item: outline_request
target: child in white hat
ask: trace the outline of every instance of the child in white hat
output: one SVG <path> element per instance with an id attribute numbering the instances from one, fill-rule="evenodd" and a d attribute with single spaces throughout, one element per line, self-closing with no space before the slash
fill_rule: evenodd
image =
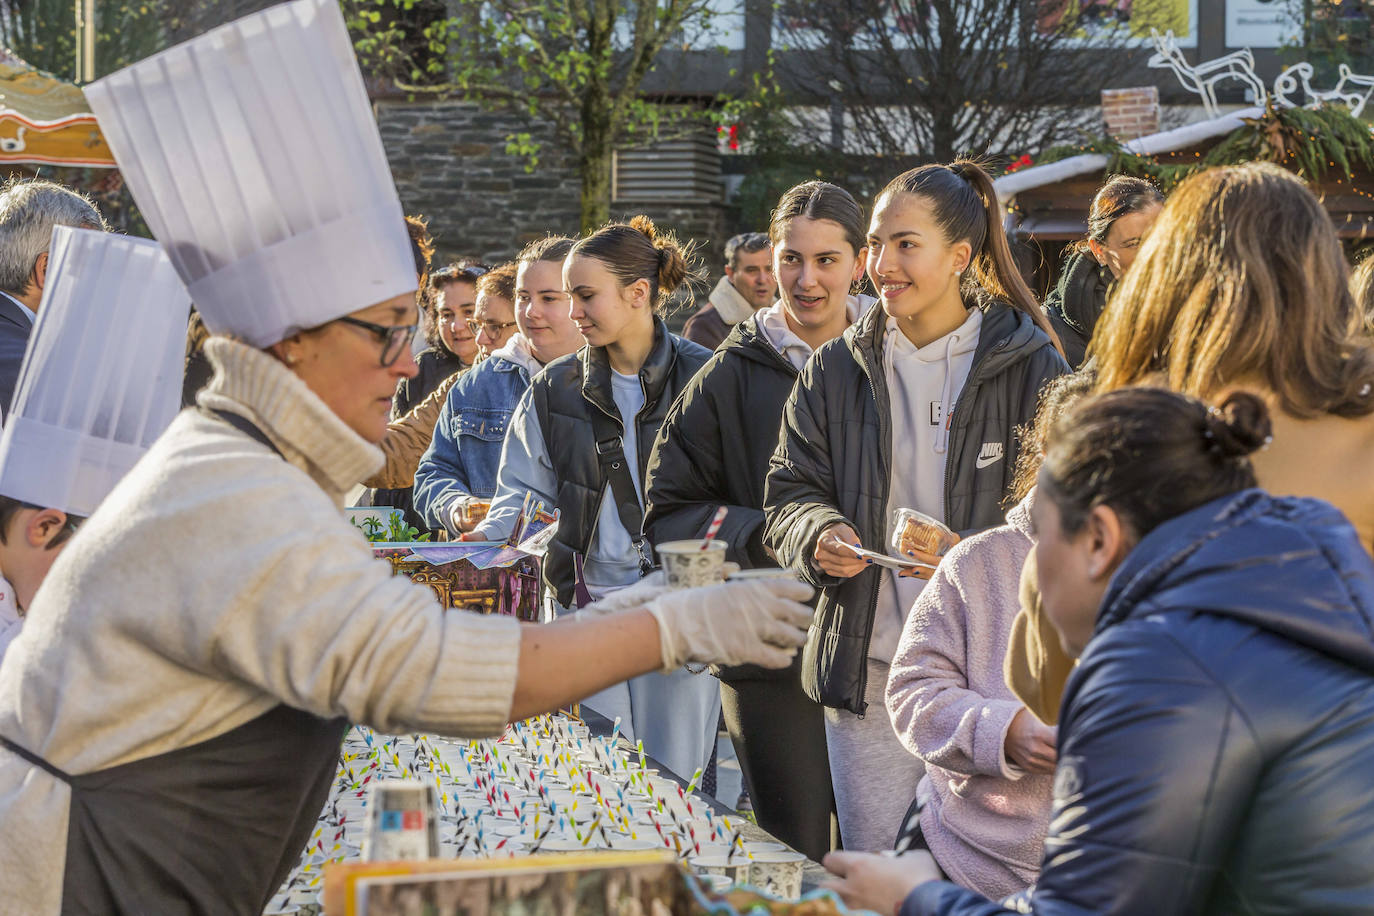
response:
<path id="1" fill-rule="evenodd" d="M 47 277 L 37 321 L 22 364 L 14 404 L 0 439 L 0 659 L 21 630 L 24 615 L 50 568 L 78 528 L 174 418 L 179 403 L 181 354 L 190 301 L 180 280 L 156 242 L 58 225 L 52 232 Z"/>

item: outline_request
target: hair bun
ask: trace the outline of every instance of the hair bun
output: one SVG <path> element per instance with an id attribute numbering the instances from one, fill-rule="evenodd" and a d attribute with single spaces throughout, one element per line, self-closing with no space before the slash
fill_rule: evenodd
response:
<path id="1" fill-rule="evenodd" d="M 638 230 L 656 244 L 659 240 L 659 234 L 656 225 L 647 215 L 640 214 L 631 218 L 628 224 L 631 228 Z"/>
<path id="2" fill-rule="evenodd" d="M 1268 408 L 1258 396 L 1247 392 L 1234 392 L 1228 396 L 1219 408 L 1208 412 L 1204 433 L 1213 451 L 1220 457 L 1232 460 L 1246 457 L 1268 444 L 1272 438 L 1272 425 Z"/>

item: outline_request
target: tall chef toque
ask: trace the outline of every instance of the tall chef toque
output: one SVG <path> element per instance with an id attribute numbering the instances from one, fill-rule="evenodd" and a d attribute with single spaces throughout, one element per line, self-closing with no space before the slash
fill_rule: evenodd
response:
<path id="1" fill-rule="evenodd" d="M 335 0 L 295 0 L 243 18 L 110 75 L 86 87 L 85 94 L 143 216 L 166 251 L 211 332 L 232 335 L 261 348 L 296 333 L 416 289 L 416 276 L 399 202 L 341 13 Z"/>
<path id="2" fill-rule="evenodd" d="M 0 439 L 0 495 L 78 516 L 89 516 L 171 422 L 179 410 L 185 338 L 191 299 L 158 243 L 102 232 L 59 226 L 53 229 L 48 276 L 35 326 L 22 364 L 14 402 Z"/>

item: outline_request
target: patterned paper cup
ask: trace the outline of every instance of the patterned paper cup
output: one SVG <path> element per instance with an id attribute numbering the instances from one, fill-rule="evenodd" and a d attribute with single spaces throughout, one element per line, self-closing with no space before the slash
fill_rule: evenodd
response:
<path id="1" fill-rule="evenodd" d="M 754 853 L 750 862 L 749 881 L 756 887 L 783 900 L 795 900 L 800 897 L 802 889 L 803 870 L 806 859 L 802 854 L 790 851 Z"/>
<path id="2" fill-rule="evenodd" d="M 704 540 L 681 540 L 661 544 L 657 547 L 667 585 L 676 590 L 718 584 L 723 581 L 723 569 L 727 546 L 718 540 L 708 542 Z"/>

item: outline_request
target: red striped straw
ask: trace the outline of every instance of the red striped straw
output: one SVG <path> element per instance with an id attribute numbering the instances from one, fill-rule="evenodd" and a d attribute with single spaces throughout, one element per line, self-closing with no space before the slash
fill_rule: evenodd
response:
<path id="1" fill-rule="evenodd" d="M 723 523 L 728 511 L 727 506 L 722 505 L 715 514 L 707 530 L 704 541 L 700 549 L 703 551 L 707 550 L 716 536 Z"/>

